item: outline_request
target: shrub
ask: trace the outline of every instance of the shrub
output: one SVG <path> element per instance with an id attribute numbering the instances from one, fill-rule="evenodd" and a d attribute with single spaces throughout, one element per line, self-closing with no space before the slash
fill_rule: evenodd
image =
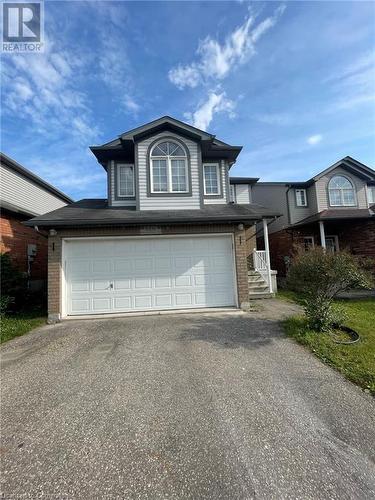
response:
<path id="1" fill-rule="evenodd" d="M 0 253 L 1 277 L 1 295 L 2 299 L 1 304 L 1 310 L 3 313 L 7 311 L 11 303 L 14 304 L 16 308 L 22 306 L 26 303 L 25 299 L 27 294 L 27 279 L 25 275 L 15 268 L 11 260 L 9 253 Z"/>
<path id="2" fill-rule="evenodd" d="M 334 323 L 341 323 L 344 319 L 342 312 L 333 303 L 334 298 L 341 292 L 356 288 L 369 288 L 373 285 L 371 274 L 365 269 L 361 267 L 359 261 L 352 255 L 346 252 L 328 252 L 321 248 L 315 248 L 307 252 L 299 251 L 294 258 L 287 277 L 287 284 L 293 290 L 304 293 L 305 299 L 305 312 L 308 319 L 309 327 L 318 331 L 328 331 Z"/>

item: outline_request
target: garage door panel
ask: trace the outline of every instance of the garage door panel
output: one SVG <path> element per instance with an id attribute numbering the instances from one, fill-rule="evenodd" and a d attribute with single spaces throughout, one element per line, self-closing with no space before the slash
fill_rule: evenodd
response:
<path id="1" fill-rule="evenodd" d="M 93 274 L 102 274 L 104 273 L 109 274 L 111 271 L 112 263 L 110 260 L 104 259 L 96 259 L 92 261 L 92 270 Z"/>
<path id="2" fill-rule="evenodd" d="M 114 272 L 117 273 L 130 273 L 134 266 L 132 259 L 120 259 L 116 258 L 114 261 Z"/>
<path id="3" fill-rule="evenodd" d="M 73 260 L 68 263 L 67 269 L 71 276 L 91 275 L 91 266 L 90 261 L 84 260 Z"/>
<path id="4" fill-rule="evenodd" d="M 138 258 L 134 259 L 134 267 L 135 271 L 139 272 L 148 273 L 152 272 L 154 264 L 153 265 L 153 260 L 152 256 L 147 258 Z"/>
<path id="5" fill-rule="evenodd" d="M 144 289 L 151 289 L 152 287 L 152 280 L 151 278 L 141 277 L 137 277 L 139 278 L 135 278 L 134 282 L 136 290 L 137 289 L 141 288 Z"/>
<path id="6" fill-rule="evenodd" d="M 92 305 L 94 312 L 107 312 L 111 311 L 112 308 L 111 299 L 110 297 L 100 297 L 96 298 L 92 298 Z"/>
<path id="7" fill-rule="evenodd" d="M 144 308 L 148 309 L 152 307 L 152 296 L 150 295 L 145 295 L 143 296 L 135 296 L 134 306 L 139 309 Z"/>
<path id="8" fill-rule="evenodd" d="M 90 291 L 90 281 L 86 280 L 79 280 L 77 281 L 73 281 L 71 284 L 71 291 L 74 292 L 83 292 Z"/>
<path id="9" fill-rule="evenodd" d="M 191 293 L 176 293 L 175 295 L 176 305 L 180 307 L 187 307 L 193 305 L 193 294 Z"/>
<path id="10" fill-rule="evenodd" d="M 232 245 L 230 236 L 193 236 L 189 237 L 153 237 L 136 240 L 120 238 L 104 242 L 98 241 L 68 242 L 66 254 L 67 308 L 68 314 L 82 314 L 144 310 L 235 305 L 235 296 Z"/>
<path id="11" fill-rule="evenodd" d="M 164 294 L 162 295 L 157 295 L 155 296 L 154 305 L 157 307 L 171 307 L 173 304 L 172 295 L 170 294 Z"/>
<path id="12" fill-rule="evenodd" d="M 90 312 L 91 309 L 90 304 L 90 299 L 72 299 L 71 304 L 71 309 L 73 313 L 78 313 L 82 314 Z"/>
<path id="13" fill-rule="evenodd" d="M 113 283 L 114 290 L 126 290 L 131 289 L 131 283 L 132 285 L 131 279 L 127 278 L 125 279 L 115 279 L 113 282 Z"/>
<path id="14" fill-rule="evenodd" d="M 189 275 L 183 275 L 181 276 L 176 276 L 175 281 L 175 286 L 178 287 L 190 287 L 192 284 L 192 277 Z"/>
<path id="15" fill-rule="evenodd" d="M 130 296 L 121 296 L 119 297 L 114 297 L 113 301 L 114 309 L 120 311 L 124 311 L 132 308 L 132 297 Z"/>
<path id="16" fill-rule="evenodd" d="M 170 277 L 171 276 L 157 276 L 159 277 L 155 277 L 155 282 L 154 280 L 155 285 L 155 289 L 166 288 L 171 288 L 172 281 Z"/>

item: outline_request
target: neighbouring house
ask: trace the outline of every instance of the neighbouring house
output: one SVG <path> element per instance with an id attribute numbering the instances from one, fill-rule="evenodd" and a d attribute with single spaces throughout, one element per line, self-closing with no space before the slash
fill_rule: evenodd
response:
<path id="1" fill-rule="evenodd" d="M 0 253 L 9 253 L 15 266 L 22 272 L 28 274 L 30 287 L 37 289 L 43 286 L 47 278 L 47 233 L 26 226 L 22 223 L 33 217 L 62 207 L 72 202 L 73 200 L 34 174 L 6 155 L 1 153 L 0 162 L 1 195 L 0 202 L 1 211 L 0 220 Z"/>
<path id="2" fill-rule="evenodd" d="M 42 228 L 49 231 L 49 284 L 48 295 L 49 321 L 55 321 L 68 316 L 141 311 L 235 306 L 247 306 L 250 294 L 274 291 L 267 252 L 259 252 L 259 274 L 248 270 L 248 255 L 256 245 L 255 224 L 262 221 L 267 233 L 267 223 L 279 215 L 279 209 L 267 209 L 254 203 L 242 193 L 241 180 L 229 180 L 229 172 L 242 148 L 221 141 L 211 134 L 169 117 L 163 117 L 129 131 L 104 145 L 91 147 L 92 152 L 107 173 L 107 199 L 85 199 L 25 222 L 29 226 Z M 230 200 L 230 185 L 238 191 L 236 204 Z"/>
<path id="3" fill-rule="evenodd" d="M 347 156 L 305 182 L 257 182 L 252 185 L 252 201 L 280 211 L 283 215 L 269 224 L 269 241 L 272 267 L 278 271 L 279 275 L 285 276 L 290 259 L 296 246 L 303 246 L 307 249 L 319 245 L 330 251 L 347 250 L 358 256 L 375 258 L 375 171 L 351 157 Z M 262 245 L 262 228 L 258 229 L 258 244 Z"/>

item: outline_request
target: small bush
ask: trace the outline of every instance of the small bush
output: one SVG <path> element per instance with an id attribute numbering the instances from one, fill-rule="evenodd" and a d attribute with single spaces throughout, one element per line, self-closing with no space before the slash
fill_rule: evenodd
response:
<path id="1" fill-rule="evenodd" d="M 297 253 L 288 272 L 287 283 L 292 290 L 303 293 L 305 297 L 304 304 L 309 327 L 317 331 L 329 331 L 334 323 L 342 323 L 345 319 L 342 311 L 333 305 L 334 298 L 340 293 L 349 289 L 370 288 L 373 283 L 371 275 L 367 270 L 361 267 L 359 261 L 352 255 L 346 252 L 326 252 L 321 247 L 304 252 L 301 251 Z"/>
<path id="2" fill-rule="evenodd" d="M 1 278 L 1 303 L 0 307 L 3 314 L 10 308 L 18 310 L 24 307 L 24 305 L 28 303 L 27 298 L 28 293 L 27 284 L 27 278 L 25 274 L 20 272 L 17 268 L 15 268 L 11 260 L 9 253 L 0 254 Z"/>

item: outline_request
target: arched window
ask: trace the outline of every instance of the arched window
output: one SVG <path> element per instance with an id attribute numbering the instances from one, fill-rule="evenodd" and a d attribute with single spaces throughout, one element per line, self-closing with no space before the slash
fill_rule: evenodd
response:
<path id="1" fill-rule="evenodd" d="M 186 193 L 189 191 L 188 180 L 188 159 L 185 149 L 179 143 L 171 141 L 161 141 L 152 148 L 150 158 L 150 169 L 151 193 Z"/>
<path id="2" fill-rule="evenodd" d="M 329 201 L 331 206 L 355 206 L 356 204 L 355 191 L 353 185 L 349 179 L 340 175 L 338 175 L 331 178 L 329 182 L 328 188 L 329 194 Z"/>

